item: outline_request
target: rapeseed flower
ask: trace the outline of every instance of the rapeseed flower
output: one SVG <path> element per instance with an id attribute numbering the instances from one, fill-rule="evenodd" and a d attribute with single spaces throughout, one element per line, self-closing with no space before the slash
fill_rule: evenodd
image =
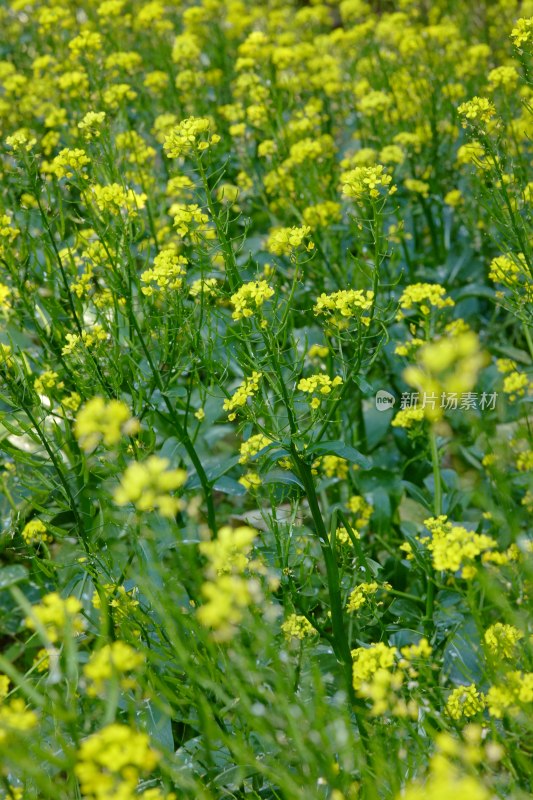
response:
<path id="1" fill-rule="evenodd" d="M 129 465 L 120 480 L 120 484 L 114 494 L 114 500 L 119 505 L 125 505 L 131 503 L 140 511 L 158 510 L 164 517 L 173 517 L 182 506 L 182 501 L 178 498 L 173 496 L 169 493 L 183 486 L 188 475 L 184 469 L 168 469 L 170 463 L 168 459 L 153 455 L 141 463 L 136 462 Z"/>

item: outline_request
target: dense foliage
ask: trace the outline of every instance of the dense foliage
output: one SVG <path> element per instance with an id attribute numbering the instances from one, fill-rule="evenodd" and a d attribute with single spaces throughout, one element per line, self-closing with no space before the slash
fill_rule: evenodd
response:
<path id="1" fill-rule="evenodd" d="M 533 447 L 528 412 L 533 384 L 532 103 L 533 1 L 400 0 L 396 2 L 264 0 L 5 0 L 0 7 L 0 520 L 0 797 L 15 799 L 153 800 L 234 798 L 355 800 L 528 798 L 533 790 L 532 547 L 528 524 L 533 507 Z"/>

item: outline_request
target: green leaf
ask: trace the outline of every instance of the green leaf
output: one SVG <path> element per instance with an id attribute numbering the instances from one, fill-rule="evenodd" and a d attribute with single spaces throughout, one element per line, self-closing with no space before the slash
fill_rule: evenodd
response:
<path id="1" fill-rule="evenodd" d="M 390 427 L 390 423 L 394 413 L 393 409 L 379 410 L 373 406 L 369 406 L 363 410 L 364 421 L 367 438 L 368 447 L 371 451 L 385 437 Z"/>
<path id="2" fill-rule="evenodd" d="M 227 476 L 221 476 L 213 485 L 213 489 L 219 492 L 230 495 L 239 496 L 244 495 L 246 491 L 245 487 L 237 481 Z"/>
<path id="3" fill-rule="evenodd" d="M 273 470 L 273 471 L 261 478 L 264 484 L 289 484 L 296 485 L 303 489 L 305 488 L 303 484 L 295 474 L 289 471 L 281 470 Z"/>
<path id="4" fill-rule="evenodd" d="M 463 685 L 473 683 L 477 683 L 481 680 L 483 652 L 480 643 L 479 635 L 474 620 L 470 618 L 465 620 L 449 638 L 443 651 L 443 671 L 448 677 L 451 682 L 457 685 Z"/>
<path id="5" fill-rule="evenodd" d="M 26 579 L 27 579 L 27 571 L 22 565 L 14 564 L 13 565 L 7 566 L 0 569 L 0 590 L 6 589 Z"/>
<path id="6" fill-rule="evenodd" d="M 370 469 L 372 465 L 369 459 L 354 448 L 340 441 L 332 441 L 328 442 L 321 442 L 308 448 L 308 452 L 320 455 L 332 454 L 345 459 L 359 466 L 364 469 Z"/>

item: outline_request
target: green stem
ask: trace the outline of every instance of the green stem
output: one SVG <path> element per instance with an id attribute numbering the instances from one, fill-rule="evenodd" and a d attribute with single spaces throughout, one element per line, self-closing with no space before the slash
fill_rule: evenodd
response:
<path id="1" fill-rule="evenodd" d="M 529 329 L 528 325 L 525 323 L 523 323 L 523 328 L 524 334 L 528 347 L 531 358 L 533 359 L 533 343 Z"/>
<path id="2" fill-rule="evenodd" d="M 430 431 L 429 438 L 434 481 L 434 513 L 435 517 L 441 516 L 442 510 L 442 487 L 438 449 L 435 431 L 432 426 Z M 425 625 L 428 636 L 432 630 L 435 593 L 435 581 L 431 567 L 427 577 L 427 589 L 426 602 Z"/>
<path id="3" fill-rule="evenodd" d="M 211 485 L 198 455 L 186 429 L 181 423 L 171 402 L 166 393 L 160 374 L 155 365 L 150 352 L 146 344 L 132 306 L 130 297 L 128 295 L 128 307 L 130 322 L 138 338 L 149 365 L 156 384 L 160 392 L 173 424 L 176 428 L 179 438 L 194 466 L 203 489 L 207 508 L 208 524 L 210 529 L 216 538 L 217 532 L 216 517 Z"/>
<path id="4" fill-rule="evenodd" d="M 436 435 L 433 428 L 431 428 L 430 435 L 430 443 L 431 457 L 433 469 L 434 485 L 434 513 L 436 517 L 440 516 L 442 513 L 442 486 L 440 470 L 440 465 Z"/>
<path id="5" fill-rule="evenodd" d="M 332 644 L 336 655 L 343 667 L 345 676 L 348 695 L 355 709 L 364 709 L 364 704 L 355 695 L 353 687 L 352 672 L 352 659 L 347 632 L 345 627 L 336 556 L 332 550 L 327 531 L 319 505 L 310 466 L 302 460 L 294 444 L 291 444 L 291 452 L 306 492 L 310 510 L 320 542 L 325 564 L 326 570 L 333 634 Z M 367 732 L 361 715 L 355 710 L 355 717 L 362 740 L 367 740 Z"/>
<path id="6" fill-rule="evenodd" d="M 240 278 L 231 240 L 227 234 L 227 230 L 221 222 L 215 207 L 206 172 L 202 161 L 201 156 L 197 159 L 198 168 L 206 197 L 207 206 L 216 229 L 218 239 L 222 247 L 223 254 L 227 277 L 232 290 L 236 290 L 242 282 Z"/>
<path id="7" fill-rule="evenodd" d="M 88 541 L 84 523 L 80 514 L 73 494 L 70 486 L 64 474 L 58 458 L 52 449 L 37 420 L 30 409 L 21 396 L 17 399 L 31 423 L 36 433 L 47 453 L 56 472 L 66 497 L 67 501 L 74 516 L 80 537 L 85 550 L 90 553 Z"/>

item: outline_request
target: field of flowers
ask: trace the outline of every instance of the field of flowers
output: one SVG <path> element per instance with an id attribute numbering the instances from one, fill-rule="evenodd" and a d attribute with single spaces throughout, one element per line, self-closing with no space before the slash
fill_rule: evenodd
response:
<path id="1" fill-rule="evenodd" d="M 15 800 L 460 800 L 527 799 L 533 794 L 533 538 L 533 440 L 529 412 L 533 389 L 533 0 L 256 0 L 2 0 L 0 21 L 0 798 Z"/>

